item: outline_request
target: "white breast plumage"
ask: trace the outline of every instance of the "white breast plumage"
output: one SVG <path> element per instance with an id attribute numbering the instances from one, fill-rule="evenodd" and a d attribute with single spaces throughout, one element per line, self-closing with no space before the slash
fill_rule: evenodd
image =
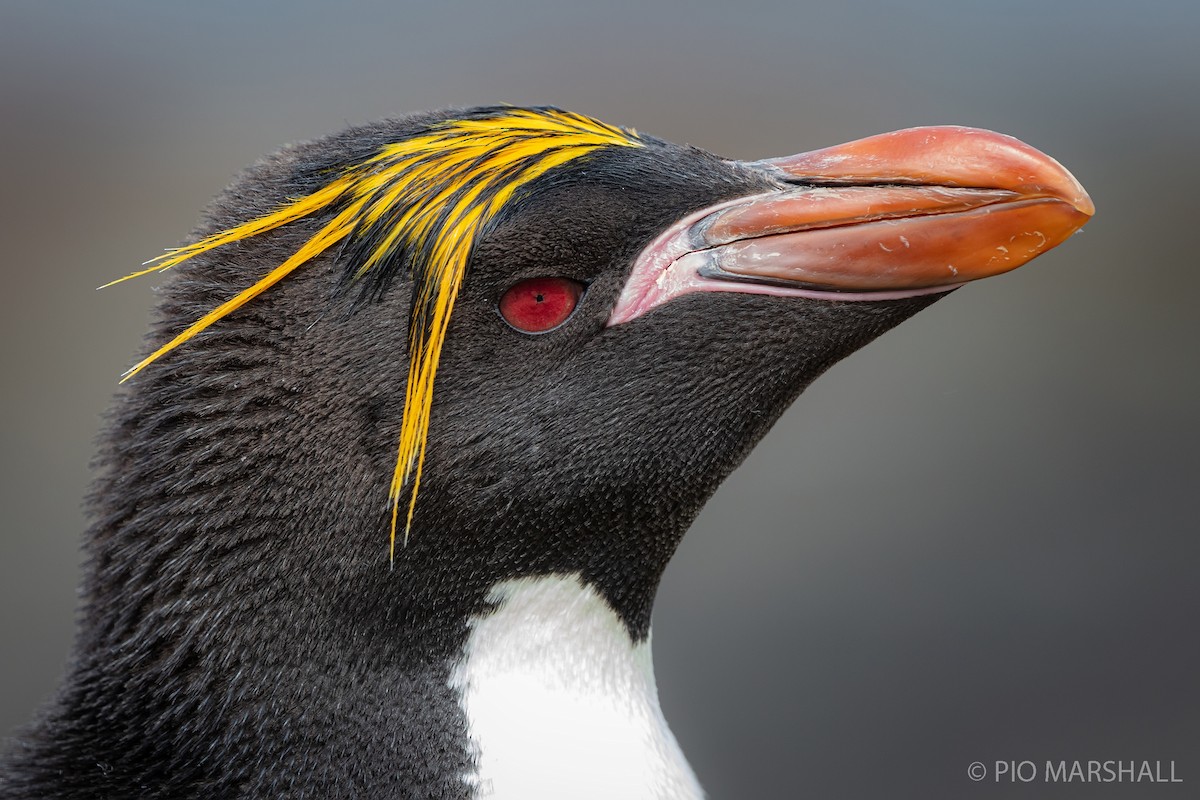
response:
<path id="1" fill-rule="evenodd" d="M 535 800 L 539 798 L 685 800 L 704 796 L 662 715 L 653 674 L 649 640 L 635 645 L 617 614 L 597 592 L 574 575 L 518 579 L 497 584 L 488 597 L 497 607 L 493 613 L 473 619 L 463 658 L 452 674 L 451 684 L 459 693 L 476 751 L 477 770 L 467 778 L 478 800 Z"/>

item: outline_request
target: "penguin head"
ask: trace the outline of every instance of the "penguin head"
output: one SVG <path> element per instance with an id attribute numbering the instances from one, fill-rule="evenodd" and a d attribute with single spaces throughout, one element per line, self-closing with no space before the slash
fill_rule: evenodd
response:
<path id="1" fill-rule="evenodd" d="M 1064 240 L 1093 213 L 1085 193 L 1055 161 L 1008 137 L 964 128 L 921 128 L 779 160 L 738 162 L 552 109 L 481 108 L 381 123 L 285 150 L 250 169 L 213 205 L 195 240 L 162 262 L 177 274 L 166 286 L 149 358 L 137 367 L 105 447 L 97 552 L 133 552 L 243 588 L 240 597 L 272 592 L 341 604 L 384 625 L 477 607 L 493 584 L 516 577 L 575 572 L 604 595 L 636 637 L 645 635 L 660 573 L 701 506 L 806 386 L 832 364 L 969 280 L 1012 269 Z M 428 154 L 462 146 L 462 157 L 446 162 Z M 407 144 L 438 140 L 416 155 Z"/>

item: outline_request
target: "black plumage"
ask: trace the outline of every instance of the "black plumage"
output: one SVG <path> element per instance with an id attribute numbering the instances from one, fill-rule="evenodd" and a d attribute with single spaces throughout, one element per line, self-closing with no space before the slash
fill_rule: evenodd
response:
<path id="1" fill-rule="evenodd" d="M 577 572 L 615 608 L 634 641 L 646 638 L 658 578 L 700 507 L 801 391 L 826 368 L 943 295 L 858 303 L 720 292 L 684 296 L 627 324 L 606 325 L 636 257 L 667 225 L 715 203 L 780 188 L 777 175 L 644 136 L 644 146 L 604 148 L 539 178 L 497 216 L 476 240 L 440 358 L 424 476 L 408 542 L 388 560 L 388 489 L 404 402 L 414 290 L 403 252 L 357 293 L 344 278 L 367 253 L 361 245 L 334 248 L 135 377 L 118 399 L 104 436 L 86 543 L 88 563 L 79 633 L 66 682 L 5 761 L 0 796 L 7 798 L 465 797 L 473 755 L 461 706 L 447 682 L 473 616 L 487 612 L 487 591 L 501 579 Z M 196 238 L 236 226 L 318 189 L 332 174 L 432 125 L 483 110 L 420 116 L 363 127 L 281 151 L 246 171 L 208 210 Z M 187 260 L 166 284 L 147 352 L 288 258 L 323 222 L 319 214 Z M 570 323 L 537 337 L 514 332 L 496 313 L 498 299 L 513 282 L 544 275 L 569 277 L 588 286 Z"/>

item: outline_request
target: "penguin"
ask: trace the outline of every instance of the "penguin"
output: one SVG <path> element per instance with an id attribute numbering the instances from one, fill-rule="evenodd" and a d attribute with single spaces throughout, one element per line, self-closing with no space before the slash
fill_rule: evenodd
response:
<path id="1" fill-rule="evenodd" d="M 1086 191 L 1058 162 L 1011 137 L 953 125 L 910 129 L 782 158 L 742 163 L 553 107 L 494 106 L 427 113 L 366 125 L 281 150 L 244 171 L 212 204 L 190 239 L 143 270 L 169 273 L 141 361 L 127 374 L 100 445 L 78 632 L 66 675 L 55 697 L 15 740 L 0 769 L 0 798 L 702 798 L 703 792 L 661 713 L 650 659 L 651 610 L 661 574 L 698 510 L 793 401 L 825 369 L 965 283 L 1009 271 L 1063 242 L 1095 213 Z"/>

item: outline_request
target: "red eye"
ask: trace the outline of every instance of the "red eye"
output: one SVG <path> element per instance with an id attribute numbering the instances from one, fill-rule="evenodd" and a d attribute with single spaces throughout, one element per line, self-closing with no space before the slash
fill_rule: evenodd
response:
<path id="1" fill-rule="evenodd" d="M 584 286 L 576 281 L 557 277 L 541 277 L 522 281 L 510 287 L 500 299 L 499 308 L 501 315 L 513 327 L 526 333 L 541 333 L 557 327 L 570 317 L 583 293 Z"/>

